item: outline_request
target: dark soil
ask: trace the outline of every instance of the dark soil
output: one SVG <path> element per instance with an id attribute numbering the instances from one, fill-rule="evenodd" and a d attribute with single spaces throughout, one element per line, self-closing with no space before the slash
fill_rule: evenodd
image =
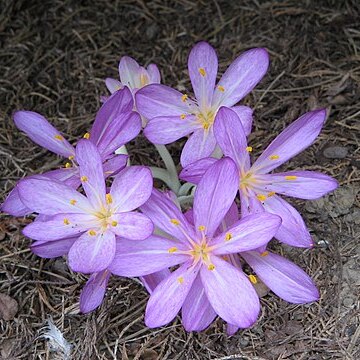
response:
<path id="1" fill-rule="evenodd" d="M 0 358 L 5 359 L 56 359 L 47 342 L 38 335 L 49 316 L 73 346 L 72 359 L 302 359 L 360 359 L 360 245 L 359 172 L 360 68 L 360 3 L 356 0 L 298 1 L 222 0 L 203 1 L 119 0 L 78 1 L 56 0 L 1 0 L 0 5 L 0 189 L 1 200 L 20 177 L 60 166 L 62 160 L 35 145 L 15 128 L 12 119 L 13 110 L 24 109 L 41 112 L 74 143 L 88 129 L 100 104 L 100 95 L 107 94 L 103 78 L 116 77 L 119 58 L 127 53 L 145 65 L 154 61 L 161 69 L 163 82 L 179 89 L 190 88 L 186 67 L 187 55 L 192 45 L 199 40 L 209 41 L 218 51 L 221 71 L 241 52 L 252 47 L 266 47 L 271 55 L 270 71 L 258 87 L 242 102 L 255 108 L 255 125 L 250 140 L 255 156 L 288 124 L 304 112 L 321 107 L 328 108 L 329 116 L 324 129 L 314 145 L 288 163 L 284 169 L 300 168 L 321 171 L 335 177 L 342 186 L 334 193 L 316 202 L 294 201 L 305 218 L 317 244 L 312 251 L 280 247 L 276 249 L 305 269 L 315 280 L 321 291 L 321 300 L 317 303 L 305 306 L 288 304 L 271 293 L 262 298 L 262 313 L 256 325 L 229 338 L 224 335 L 224 323 L 219 319 L 203 333 L 185 333 L 178 319 L 161 329 L 146 329 L 143 320 L 144 308 L 148 295 L 138 283 L 132 280 L 113 277 L 102 307 L 88 316 L 79 314 L 78 298 L 86 277 L 69 272 L 65 259 L 48 260 L 39 258 L 29 252 L 29 241 L 20 234 L 28 219 L 2 216 L 0 220 L 0 293 L 8 295 L 18 303 L 18 310 L 13 320 L 0 320 Z M 145 164 L 161 164 L 152 146 L 140 136 L 130 146 L 132 162 Z M 181 141 L 169 147 L 178 160 Z"/>

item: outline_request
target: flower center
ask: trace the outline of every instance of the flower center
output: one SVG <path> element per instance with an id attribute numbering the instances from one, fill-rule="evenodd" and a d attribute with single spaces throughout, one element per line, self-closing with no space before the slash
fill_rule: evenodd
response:
<path id="1" fill-rule="evenodd" d="M 206 112 L 200 112 L 196 115 L 197 119 L 205 130 L 207 130 L 213 125 L 215 117 L 215 113 L 211 110 L 210 110 Z"/>

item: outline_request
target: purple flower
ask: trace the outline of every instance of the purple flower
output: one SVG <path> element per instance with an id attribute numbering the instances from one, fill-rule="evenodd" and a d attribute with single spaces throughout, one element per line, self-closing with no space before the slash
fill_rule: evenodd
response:
<path id="1" fill-rule="evenodd" d="M 219 115 L 215 121 L 214 130 L 217 141 L 225 156 L 232 158 L 237 165 L 239 177 L 239 187 L 242 217 L 247 215 L 266 211 L 278 215 L 282 218 L 282 223 L 275 237 L 280 241 L 293 246 L 304 247 L 309 247 L 313 246 L 312 238 L 301 216 L 295 208 L 276 194 L 306 199 L 316 199 L 337 188 L 337 181 L 329 176 L 314 171 L 293 171 L 270 174 L 269 172 L 278 167 L 311 145 L 320 132 L 326 117 L 325 109 L 308 112 L 295 121 L 274 139 L 252 166 L 250 164 L 250 158 L 249 153 L 253 150 L 247 143 L 245 134 L 241 122 L 235 112 L 224 107 L 219 110 Z M 199 161 L 183 170 L 180 176 L 183 180 L 197 182 L 212 163 L 217 160 L 208 158 Z"/>
<path id="2" fill-rule="evenodd" d="M 145 241 L 133 242 L 125 240 L 117 247 L 115 258 L 109 269 L 115 274 L 122 276 L 142 276 L 177 265 L 181 265 L 158 285 L 150 297 L 147 307 L 145 321 L 148 327 L 156 327 L 164 325 L 173 319 L 181 308 L 184 327 L 189 331 L 203 329 L 213 320 L 216 314 L 225 320 L 240 327 L 250 327 L 256 320 L 259 310 L 259 301 L 254 289 L 244 273 L 224 260 L 224 256 L 243 251 L 249 251 L 264 245 L 272 238 L 280 224 L 280 218 L 274 215 L 264 213 L 259 215 L 249 216 L 235 224 L 225 232 L 217 235 L 215 233 L 234 200 L 238 186 L 237 168 L 231 159 L 224 158 L 209 169 L 200 182 L 195 193 L 193 211 L 195 225 L 191 225 L 171 199 L 154 189 L 148 202 L 141 207 L 144 214 L 148 215 L 161 232 L 168 234 L 168 238 L 153 235 Z"/>
<path id="3" fill-rule="evenodd" d="M 57 244 L 64 250 L 64 246 L 69 246 L 69 264 L 72 270 L 87 273 L 99 272 L 107 268 L 114 258 L 116 245 L 115 236 L 125 237 L 132 240 L 141 240 L 146 238 L 153 232 L 153 224 L 145 215 L 132 211 L 140 206 L 149 198 L 152 188 L 152 178 L 150 170 L 141 166 L 133 166 L 124 169 L 115 177 L 109 192 L 106 192 L 106 186 L 101 165 L 102 161 L 99 152 L 94 144 L 88 140 L 83 139 L 78 143 L 75 154 L 79 166 L 80 176 L 86 197 L 64 183 L 39 176 L 19 181 L 18 189 L 21 200 L 31 211 L 48 216 L 44 221 L 35 221 L 24 228 L 23 233 L 27 236 L 40 242 L 36 246 L 41 246 L 41 242 L 49 242 L 68 239 Z M 59 249 L 50 246 L 48 251 L 52 254 Z M 47 245 L 44 243 L 40 251 L 47 252 Z"/>
<path id="4" fill-rule="evenodd" d="M 84 135 L 85 138 L 89 138 L 97 147 L 102 159 L 104 176 L 107 177 L 116 173 L 126 166 L 127 156 L 123 155 L 114 155 L 114 151 L 124 144 L 136 137 L 141 129 L 141 121 L 140 117 L 137 113 L 132 111 L 133 105 L 132 95 L 128 89 L 124 89 L 111 96 L 109 100 L 102 106 L 96 116 L 94 124 L 90 132 Z M 14 119 L 16 126 L 27 134 L 29 138 L 41 146 L 67 159 L 65 166 L 59 169 L 46 172 L 41 175 L 51 179 L 61 181 L 74 188 L 78 188 L 81 184 L 77 160 L 75 154 L 75 149 L 64 137 L 61 133 L 57 130 L 41 115 L 37 113 L 29 111 L 19 111 L 14 114 Z M 31 212 L 21 201 L 18 195 L 17 185 L 16 185 L 2 205 L 2 211 L 3 211 L 15 216 L 24 216 Z"/>
<path id="5" fill-rule="evenodd" d="M 160 83 L 160 73 L 157 66 L 154 64 L 149 64 L 146 69 L 138 64 L 133 58 L 126 56 L 121 58 L 119 65 L 119 73 L 120 81 L 112 78 L 107 78 L 105 82 L 108 89 L 111 94 L 122 88 L 127 87 L 130 89 L 133 94 L 139 89 L 149 84 Z"/>
<path id="6" fill-rule="evenodd" d="M 218 110 L 222 106 L 231 107 L 239 116 L 247 133 L 250 133 L 252 120 L 252 110 L 246 106 L 233 106 L 252 90 L 262 78 L 267 71 L 269 60 L 265 49 L 254 49 L 247 51 L 237 58 L 233 62 L 224 74 L 217 85 L 215 86 L 218 67 L 218 60 L 215 50 L 205 42 L 200 42 L 194 46 L 190 53 L 188 61 L 188 69 L 195 96 L 194 100 L 190 99 L 187 94 L 183 94 L 178 91 L 163 85 L 149 85 L 138 91 L 136 95 L 136 101 L 138 112 L 150 121 L 144 131 L 146 137 L 155 144 L 167 144 L 192 133 L 181 154 L 181 164 L 185 166 L 206 156 L 210 156 L 216 146 L 216 140 L 213 133 L 213 123 Z"/>

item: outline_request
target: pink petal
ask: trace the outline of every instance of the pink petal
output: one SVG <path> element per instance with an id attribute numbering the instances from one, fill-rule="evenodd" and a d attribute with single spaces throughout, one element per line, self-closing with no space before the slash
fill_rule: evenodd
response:
<path id="1" fill-rule="evenodd" d="M 244 191 L 240 188 L 239 194 L 240 192 L 241 212 L 241 217 L 243 217 L 247 216 L 251 214 L 257 214 L 261 213 L 265 211 L 263 206 L 261 202 L 257 199 L 256 195 L 253 190 L 249 189 L 248 189 L 246 194 L 245 195 Z"/>
<path id="2" fill-rule="evenodd" d="M 313 242 L 311 236 L 301 216 L 298 211 L 287 202 L 279 197 L 275 195 L 269 198 L 264 202 L 264 206 L 265 210 L 269 212 L 277 215 L 282 218 L 282 224 L 276 233 L 275 238 L 282 242 L 292 246 L 301 247 L 313 247 Z"/>
<path id="3" fill-rule="evenodd" d="M 74 244 L 70 249 L 68 259 L 71 270 L 84 273 L 92 273 L 104 270 L 110 265 L 115 255 L 116 243 L 114 234 L 109 231 L 103 232 L 105 233 L 99 232 L 93 236 L 88 233 L 84 233 Z"/>
<path id="4" fill-rule="evenodd" d="M 33 211 L 36 212 L 47 215 L 55 215 L 61 213 L 88 213 L 92 211 L 91 205 L 85 196 L 68 186 L 60 182 L 51 180 L 42 177 L 33 176 L 33 177 L 22 180 L 18 183 L 18 189 L 21 200 L 25 205 Z"/>
<path id="5" fill-rule="evenodd" d="M 235 334 L 239 329 L 239 327 L 235 325 L 229 324 L 228 322 L 227 327 L 227 328 L 226 332 L 228 336 L 231 336 Z"/>
<path id="6" fill-rule="evenodd" d="M 93 274 L 91 276 L 82 290 L 80 296 L 80 313 L 86 313 L 90 312 L 100 306 L 103 300 L 109 279 L 111 274 L 108 270 L 104 270 Z"/>
<path id="7" fill-rule="evenodd" d="M 5 200 L 1 205 L 0 209 L 1 211 L 16 217 L 26 216 L 32 212 L 33 211 L 28 208 L 27 208 L 21 200 L 18 190 L 16 185 L 13 189 L 8 195 Z"/>
<path id="8" fill-rule="evenodd" d="M 198 267 L 193 267 L 190 261 L 182 265 L 169 276 L 159 284 L 151 295 L 146 307 L 145 320 L 146 325 L 151 328 L 162 326 L 173 320 L 181 308 L 198 273 Z"/>
<path id="9" fill-rule="evenodd" d="M 201 124 L 196 122 L 195 116 L 191 115 L 187 115 L 183 120 L 180 116 L 164 116 L 156 117 L 150 120 L 144 130 L 144 134 L 148 139 L 150 141 L 155 144 L 168 144 L 174 142 L 180 138 L 185 136 L 197 129 L 201 128 Z"/>
<path id="10" fill-rule="evenodd" d="M 246 136 L 247 136 L 251 133 L 253 118 L 253 111 L 250 107 L 241 105 L 239 106 L 235 106 L 231 107 L 231 111 L 232 109 L 238 116 L 241 122 Z"/>
<path id="11" fill-rule="evenodd" d="M 281 217 L 264 212 L 260 214 L 247 216 L 236 223 L 230 228 L 212 240 L 211 245 L 215 247 L 213 253 L 219 255 L 242 252 L 245 251 L 253 250 L 268 243 L 276 233 L 281 223 Z"/>
<path id="12" fill-rule="evenodd" d="M 240 254 L 252 268 L 263 282 L 275 293 L 280 297 L 285 300 L 292 303 L 304 303 L 316 301 L 319 299 L 319 293 L 315 285 L 309 276 L 299 267 L 290 261 L 278 255 L 268 252 L 265 257 L 257 252 L 247 252 Z"/>
<path id="13" fill-rule="evenodd" d="M 188 237 L 193 237 L 194 233 L 193 229 L 179 209 L 169 198 L 158 190 L 154 189 L 148 201 L 141 207 L 141 211 L 151 219 L 156 227 L 184 243 L 188 243 Z"/>
<path id="14" fill-rule="evenodd" d="M 133 240 L 143 240 L 147 238 L 152 234 L 154 227 L 152 221 L 146 216 L 140 213 L 136 212 L 125 212 L 127 213 L 116 214 L 111 217 L 117 222 L 117 226 L 111 226 L 111 231 L 117 235 L 123 237 Z"/>
<path id="15" fill-rule="evenodd" d="M 216 141 L 212 127 L 208 131 L 201 128 L 196 130 L 190 137 L 183 148 L 180 161 L 182 166 L 185 167 L 192 163 L 196 162 L 196 161 L 211 155 L 215 149 L 216 145 Z"/>
<path id="16" fill-rule="evenodd" d="M 161 76 L 158 67 L 154 64 L 149 64 L 146 70 L 147 70 L 149 76 L 150 82 L 151 83 L 160 83 L 161 79 Z"/>
<path id="17" fill-rule="evenodd" d="M 183 101 L 183 94 L 167 86 L 158 84 L 153 84 L 145 86 L 136 93 L 136 102 L 137 108 L 140 114 L 149 120 L 156 117 L 163 117 L 176 116 L 180 117 L 183 114 L 188 115 L 191 111 L 192 102 L 189 100 Z"/>
<path id="18" fill-rule="evenodd" d="M 119 73 L 120 79 L 122 84 L 129 87 L 131 89 L 137 88 L 136 87 L 135 80 L 138 75 L 138 71 L 140 70 L 140 67 L 138 63 L 132 58 L 127 56 L 123 56 L 120 61 L 119 64 Z"/>
<path id="19" fill-rule="evenodd" d="M 106 78 L 105 81 L 106 86 L 110 93 L 112 94 L 119 90 L 123 87 L 120 81 L 117 80 L 112 78 Z"/>
<path id="20" fill-rule="evenodd" d="M 188 60 L 188 70 L 195 96 L 198 101 L 200 109 L 205 110 L 210 108 L 212 98 L 214 91 L 218 67 L 218 59 L 215 51 L 207 42 L 199 42 L 191 50 Z"/>
<path id="21" fill-rule="evenodd" d="M 234 60 L 222 77 L 219 82 L 212 101 L 214 106 L 232 106 L 234 105 L 248 94 L 261 80 L 266 73 L 269 63 L 269 57 L 267 51 L 261 48 L 255 48 L 245 52 Z M 219 91 L 219 87 L 223 87 L 223 91 Z"/>
<path id="22" fill-rule="evenodd" d="M 209 168 L 209 167 L 215 163 L 218 159 L 209 157 L 207 157 L 190 164 L 187 166 L 180 172 L 179 177 L 181 180 L 193 183 L 194 184 L 198 184 L 205 173 Z"/>
<path id="23" fill-rule="evenodd" d="M 125 212 L 134 210 L 145 203 L 149 198 L 151 194 L 153 182 L 151 171 L 147 168 L 143 166 L 132 166 L 124 169 L 115 177 L 110 190 L 113 202 L 113 207 L 116 208 L 116 213 Z"/>
<path id="24" fill-rule="evenodd" d="M 167 268 L 162 270 L 161 270 L 151 274 L 140 277 L 140 279 L 147 290 L 150 294 L 154 291 L 158 284 L 160 283 L 172 273 Z"/>
<path id="25" fill-rule="evenodd" d="M 62 134 L 58 131 L 41 115 L 35 112 L 29 111 L 17 111 L 14 115 L 14 121 L 16 126 L 21 130 L 25 132 L 30 139 L 39 145 L 57 154 L 62 156 L 67 157 L 74 155 L 74 149 L 65 139 Z"/>
<path id="26" fill-rule="evenodd" d="M 230 158 L 223 158 L 209 168 L 201 180 L 195 192 L 193 209 L 194 211 L 194 220 L 197 230 L 200 234 L 199 226 L 204 226 L 206 235 L 210 237 L 213 235 L 228 211 L 234 200 L 238 189 L 238 174 L 235 163 Z"/>
<path id="27" fill-rule="evenodd" d="M 126 167 L 128 159 L 128 157 L 129 156 L 120 154 L 121 155 L 116 155 L 109 159 L 104 163 L 103 162 L 103 167 L 104 177 L 113 176 L 115 175 Z"/>
<path id="28" fill-rule="evenodd" d="M 177 265 L 186 261 L 190 258 L 188 255 L 177 254 L 177 251 L 186 249 L 172 240 L 157 236 L 151 236 L 150 238 L 140 241 L 134 241 L 126 239 L 122 239 L 118 241 L 117 246 L 116 253 L 112 263 L 109 267 L 109 270 L 113 273 L 120 276 L 126 276 L 131 277 L 148 275 L 166 268 Z M 169 252 L 169 249 L 178 249 L 174 252 Z"/>
<path id="29" fill-rule="evenodd" d="M 31 248 L 32 252 L 38 256 L 44 258 L 54 258 L 66 255 L 69 251 L 71 247 L 77 239 L 77 237 L 73 237 L 71 238 L 67 238 L 54 241 L 36 241 L 32 243 Z"/>
<path id="30" fill-rule="evenodd" d="M 304 199 L 317 199 L 331 191 L 335 190 L 338 186 L 337 181 L 329 176 L 321 173 L 310 171 L 292 171 L 273 174 L 266 174 L 256 177 L 260 180 L 262 180 L 269 184 L 263 187 L 268 192 L 275 192 L 284 195 Z"/>
<path id="31" fill-rule="evenodd" d="M 303 115 L 282 131 L 270 144 L 252 166 L 253 171 L 259 174 L 265 174 L 276 168 L 288 160 L 301 152 L 312 144 L 320 132 L 325 121 L 326 117 L 326 110 L 322 109 L 309 112 Z"/>
<path id="32" fill-rule="evenodd" d="M 81 182 L 88 199 L 94 208 L 97 209 L 102 208 L 106 202 L 105 198 L 106 188 L 102 165 L 102 161 L 96 146 L 89 140 L 83 139 L 77 144 L 76 151 L 76 158 L 79 165 Z"/>
<path id="33" fill-rule="evenodd" d="M 246 328 L 251 326 L 257 319 L 260 309 L 260 305 L 258 297 L 255 290 L 243 272 L 216 256 L 212 256 L 211 260 L 216 269 L 210 270 L 203 265 L 200 272 L 203 285 L 208 299 L 215 312 L 224 320 L 241 328 Z"/>
<path id="34" fill-rule="evenodd" d="M 80 176 L 79 170 L 78 167 L 72 167 L 70 168 L 61 168 L 43 173 L 41 176 L 43 176 L 49 179 L 58 181 L 63 183 L 69 186 L 74 189 L 76 189 L 81 185 Z"/>
<path id="35" fill-rule="evenodd" d="M 201 331 L 207 328 L 215 318 L 216 314 L 209 302 L 200 278 L 200 275 L 198 274 L 186 298 L 182 307 L 182 322 L 184 327 L 186 331 Z"/>
<path id="36" fill-rule="evenodd" d="M 214 126 L 214 131 L 217 142 L 224 154 L 224 155 L 230 157 L 237 165 L 240 172 L 247 172 L 250 167 L 250 159 L 249 154 L 247 151 L 247 142 L 245 133 L 240 120 L 236 113 L 230 109 L 225 107 L 221 107 L 216 116 Z"/>

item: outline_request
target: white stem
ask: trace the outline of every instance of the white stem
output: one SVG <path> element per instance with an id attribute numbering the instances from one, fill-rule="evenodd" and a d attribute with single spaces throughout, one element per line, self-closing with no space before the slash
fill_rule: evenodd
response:
<path id="1" fill-rule="evenodd" d="M 178 196 L 180 197 L 181 196 L 187 195 L 191 192 L 192 188 L 196 186 L 197 185 L 195 185 L 191 183 L 187 182 L 188 183 L 183 184 L 180 188 L 178 192 Z"/>
<path id="2" fill-rule="evenodd" d="M 164 182 L 171 190 L 177 194 L 178 190 L 178 184 L 176 183 L 174 184 L 173 180 L 170 176 L 169 172 L 165 169 L 160 168 L 156 167 L 150 167 L 150 169 L 154 178 L 158 179 Z"/>

